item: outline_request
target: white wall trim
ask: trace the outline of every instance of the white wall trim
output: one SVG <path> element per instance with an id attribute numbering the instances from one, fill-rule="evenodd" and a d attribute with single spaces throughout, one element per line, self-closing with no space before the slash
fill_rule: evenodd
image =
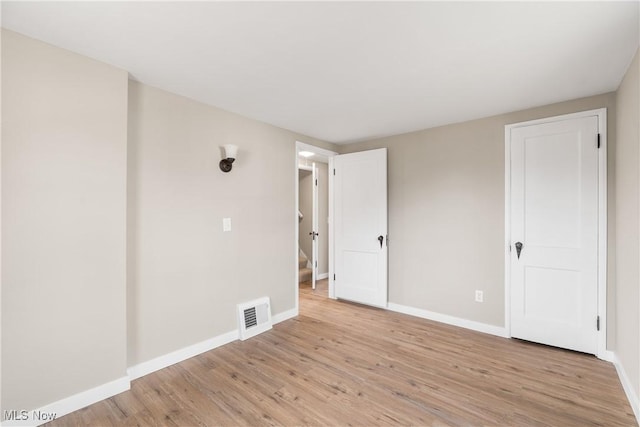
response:
<path id="1" fill-rule="evenodd" d="M 329 240 L 329 254 L 328 265 L 329 269 L 328 276 L 329 279 L 328 284 L 328 297 L 332 299 L 336 299 L 335 294 L 335 284 L 334 277 L 335 261 L 334 256 L 335 251 L 334 244 L 335 239 L 334 232 L 334 223 L 333 219 L 335 214 L 334 211 L 334 175 L 332 172 L 334 168 L 335 157 L 330 157 L 328 165 L 328 208 L 329 222 L 328 226 Z"/>
<path id="2" fill-rule="evenodd" d="M 329 158 L 336 155 L 337 153 L 333 151 L 325 149 L 299 141 L 296 141 L 296 148 L 297 146 L 296 154 L 296 161 L 298 158 L 298 151 L 309 151 Z"/>
<path id="3" fill-rule="evenodd" d="M 38 418 L 37 414 L 55 414 L 56 419 L 95 403 L 113 396 L 130 389 L 130 381 L 128 376 L 124 376 L 118 379 L 79 393 L 44 406 L 37 409 L 26 411 L 27 420 L 6 420 L 1 423 L 1 427 L 12 426 L 39 426 L 51 420 L 47 419 Z"/>
<path id="4" fill-rule="evenodd" d="M 130 367 L 127 371 L 131 380 L 134 380 L 164 368 L 175 364 L 226 344 L 234 341 L 239 338 L 237 329 L 206 340 L 183 348 L 138 364 Z"/>
<path id="5" fill-rule="evenodd" d="M 297 307 L 292 309 L 291 309 L 281 313 L 275 314 L 277 315 L 272 316 L 272 322 L 274 325 L 276 324 L 298 316 L 299 312 Z"/>
<path id="6" fill-rule="evenodd" d="M 599 181 L 598 185 L 599 189 L 598 213 L 599 217 L 598 282 L 598 314 L 600 317 L 600 332 L 598 335 L 598 352 L 597 357 L 607 360 L 607 341 L 608 331 L 607 300 L 608 230 L 608 200 L 607 187 L 608 189 L 607 173 L 608 132 L 607 125 L 607 108 L 602 108 L 594 111 L 597 115 L 601 146 L 599 154 Z"/>
<path id="7" fill-rule="evenodd" d="M 51 420 L 44 420 L 40 421 L 33 415 L 37 413 L 46 414 L 54 413 L 58 418 L 130 389 L 130 381 L 198 355 L 226 344 L 237 340 L 240 332 L 236 329 L 201 342 L 183 348 L 136 365 L 127 369 L 127 375 L 113 381 L 79 393 L 37 409 L 27 411 L 28 419 L 24 420 L 7 420 L 0 423 L 0 427 L 17 426 L 37 426 Z M 297 316 L 298 312 L 297 307 L 272 316 L 272 323 L 276 324 Z M 23 408 L 15 408 L 21 410 Z"/>
<path id="8" fill-rule="evenodd" d="M 616 369 L 619 378 L 625 393 L 636 418 L 636 419 L 640 425 L 640 401 L 631 384 L 631 382 L 624 368 L 617 355 L 618 354 L 613 353 L 613 363 Z"/>
<path id="9" fill-rule="evenodd" d="M 510 253 L 509 248 L 511 244 L 510 191 L 511 172 L 510 157 L 510 139 L 512 130 L 519 127 L 568 120 L 585 117 L 598 116 L 598 131 L 601 136 L 601 146 L 599 150 L 598 185 L 598 214 L 599 218 L 598 227 L 598 314 L 600 318 L 600 330 L 597 336 L 597 357 L 608 361 L 607 340 L 607 226 L 608 222 L 607 213 L 607 108 L 590 110 L 506 125 L 505 130 L 505 241 L 504 245 L 505 297 L 505 329 L 507 336 L 511 337 L 510 320 Z"/>
<path id="10" fill-rule="evenodd" d="M 295 268 L 292 272 L 292 280 L 294 291 L 294 308 L 297 312 L 299 308 L 299 255 L 302 250 L 301 250 L 299 242 L 299 214 L 300 210 L 299 197 L 299 157 L 298 153 L 302 150 L 303 143 L 296 141 L 293 155 L 293 159 L 295 163 L 294 174 L 294 196 L 295 200 L 294 227 L 295 232 L 294 237 L 294 244 L 296 256 L 295 259 Z"/>
<path id="11" fill-rule="evenodd" d="M 611 363 L 615 363 L 615 355 L 613 351 L 607 350 L 603 353 L 603 354 L 601 358 L 603 360 Z"/>
<path id="12" fill-rule="evenodd" d="M 127 371 L 130 379 L 133 380 L 198 355 L 235 341 L 239 338 L 239 331 L 236 329 L 217 336 L 152 359 L 130 367 Z M 272 324 L 276 324 L 294 317 L 298 316 L 298 309 L 297 307 L 272 316 Z"/>
<path id="13" fill-rule="evenodd" d="M 410 315 L 442 323 L 476 331 L 501 337 L 508 337 L 505 328 L 461 318 L 417 308 L 389 302 L 386 308 L 392 311 Z"/>

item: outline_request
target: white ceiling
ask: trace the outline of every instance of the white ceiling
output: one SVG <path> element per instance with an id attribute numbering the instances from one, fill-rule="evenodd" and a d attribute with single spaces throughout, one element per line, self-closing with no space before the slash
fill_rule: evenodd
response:
<path id="1" fill-rule="evenodd" d="M 639 2 L 372 2 L 2 2 L 2 23 L 4 27 L 128 70 L 136 80 L 268 123 L 331 142 L 344 143 L 427 128 L 616 90 L 639 43 Z"/>

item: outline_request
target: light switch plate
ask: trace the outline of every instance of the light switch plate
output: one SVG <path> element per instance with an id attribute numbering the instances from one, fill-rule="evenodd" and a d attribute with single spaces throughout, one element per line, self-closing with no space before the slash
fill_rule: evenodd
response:
<path id="1" fill-rule="evenodd" d="M 483 301 L 483 291 L 481 290 L 476 290 L 475 293 L 475 301 L 478 302 L 482 303 Z"/>
<path id="2" fill-rule="evenodd" d="M 231 218 L 223 218 L 223 230 L 224 232 L 231 231 Z"/>

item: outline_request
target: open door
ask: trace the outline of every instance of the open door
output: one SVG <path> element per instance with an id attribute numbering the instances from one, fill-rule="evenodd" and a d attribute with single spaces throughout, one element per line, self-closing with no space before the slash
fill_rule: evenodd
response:
<path id="1" fill-rule="evenodd" d="M 335 250 L 334 254 L 335 294 L 337 298 L 379 307 L 387 307 L 387 256 L 388 252 L 387 237 L 387 152 L 385 148 L 374 150 L 334 156 L 334 240 Z"/>

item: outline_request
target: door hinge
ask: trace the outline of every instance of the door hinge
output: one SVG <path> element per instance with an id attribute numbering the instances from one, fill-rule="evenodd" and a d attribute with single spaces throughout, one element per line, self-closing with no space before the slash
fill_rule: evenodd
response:
<path id="1" fill-rule="evenodd" d="M 318 264 L 316 260 L 315 262 L 315 266 L 317 269 Z"/>
<path id="2" fill-rule="evenodd" d="M 333 172 L 334 177 L 336 174 L 336 170 L 334 167 Z"/>
<path id="3" fill-rule="evenodd" d="M 597 330 L 600 331 L 600 316 L 597 316 L 596 327 L 597 325 Z"/>
<path id="4" fill-rule="evenodd" d="M 600 148 L 601 146 L 601 138 L 599 132 L 597 135 L 597 148 Z"/>
<path id="5" fill-rule="evenodd" d="M 333 278 L 334 282 L 336 280 L 336 276 L 334 273 Z"/>
<path id="6" fill-rule="evenodd" d="M 316 187 L 318 185 L 318 181 L 316 178 L 315 183 Z"/>

